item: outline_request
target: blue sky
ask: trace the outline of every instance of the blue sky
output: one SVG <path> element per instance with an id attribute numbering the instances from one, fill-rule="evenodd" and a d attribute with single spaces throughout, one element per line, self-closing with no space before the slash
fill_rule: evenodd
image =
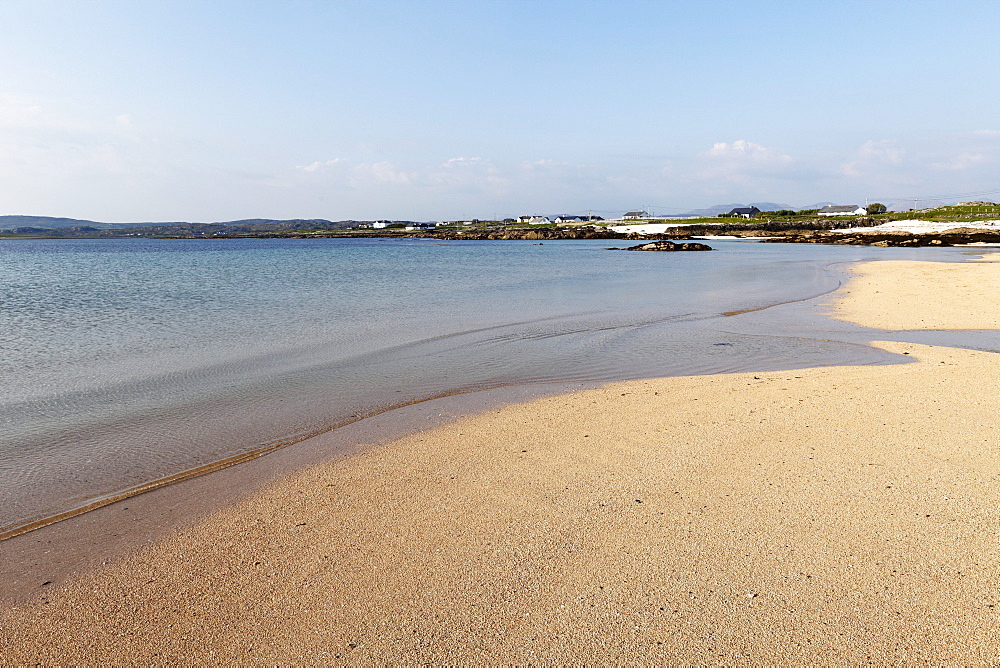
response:
<path id="1" fill-rule="evenodd" d="M 611 216 L 639 206 L 669 214 L 720 203 L 770 201 L 797 206 L 945 196 L 1000 198 L 1000 48 L 995 36 L 1000 3 L 893 1 L 490 2 L 235 2 L 6 0 L 0 4 L 0 214 L 54 215 L 106 221 L 229 220 L 248 217 L 446 219 L 592 211 Z"/>

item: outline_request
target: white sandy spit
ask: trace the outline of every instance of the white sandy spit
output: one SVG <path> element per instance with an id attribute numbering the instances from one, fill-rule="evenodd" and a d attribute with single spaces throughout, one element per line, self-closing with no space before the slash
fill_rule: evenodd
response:
<path id="1" fill-rule="evenodd" d="M 615 225 L 609 225 L 608 229 L 614 232 L 628 234 L 628 233 L 647 234 L 661 234 L 669 228 L 681 227 L 694 224 L 694 223 L 679 222 L 661 223 L 633 224 Z M 696 223 L 699 225 L 703 225 L 707 223 Z"/>
<path id="2" fill-rule="evenodd" d="M 935 233 L 960 228 L 983 229 L 995 231 L 1000 225 L 1000 220 L 966 221 L 949 221 L 945 222 L 917 220 L 902 220 L 889 222 L 874 227 L 856 227 L 834 230 L 833 231 L 839 233 L 853 233 L 869 231 L 899 231 L 917 234 L 922 233 Z"/>

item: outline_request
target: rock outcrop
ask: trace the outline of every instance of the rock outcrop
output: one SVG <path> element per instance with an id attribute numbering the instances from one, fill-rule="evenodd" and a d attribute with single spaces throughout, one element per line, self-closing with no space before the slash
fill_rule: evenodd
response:
<path id="1" fill-rule="evenodd" d="M 915 233 L 903 231 L 868 230 L 844 233 L 830 232 L 808 232 L 792 233 L 760 241 L 775 243 L 816 243 L 846 245 L 865 245 L 910 247 L 963 245 L 973 243 L 1000 243 L 1000 231 L 994 231 L 970 228 L 957 228 L 939 232 Z"/>
<path id="2" fill-rule="evenodd" d="M 619 250 L 638 251 L 665 251 L 669 252 L 676 251 L 706 251 L 713 250 L 711 247 L 705 244 L 693 242 L 677 243 L 665 240 L 658 240 L 654 242 L 643 244 L 626 248 Z"/>
<path id="3" fill-rule="evenodd" d="M 585 227 L 576 228 L 560 228 L 526 229 L 521 228 L 490 230 L 444 230 L 435 232 L 431 235 L 418 235 L 421 236 L 432 236 L 439 239 L 456 240 L 537 240 L 586 239 L 622 239 L 626 236 L 605 228 Z"/>

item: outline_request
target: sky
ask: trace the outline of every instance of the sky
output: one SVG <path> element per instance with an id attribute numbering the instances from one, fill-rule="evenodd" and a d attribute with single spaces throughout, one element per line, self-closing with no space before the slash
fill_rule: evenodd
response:
<path id="1" fill-rule="evenodd" d="M 993 1 L 683 0 L 669 1 L 286 1 L 3 0 L 0 4 L 0 214 L 61 216 L 107 222 L 178 221 L 207 222 L 254 218 L 445 220 L 591 212 L 608 217 L 639 208 L 667 215 L 723 203 L 775 202 L 798 208 L 823 201 L 843 204 L 914 199 L 1000 199 L 1000 3 Z"/>

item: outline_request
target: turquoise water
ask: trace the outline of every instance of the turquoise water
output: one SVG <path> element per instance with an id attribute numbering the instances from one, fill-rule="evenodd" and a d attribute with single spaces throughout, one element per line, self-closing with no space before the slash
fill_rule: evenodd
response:
<path id="1" fill-rule="evenodd" d="M 144 483 L 348 422 L 392 407 L 445 394 L 513 384 L 599 382 L 616 379 L 888 360 L 887 355 L 861 346 L 864 337 L 821 319 L 794 317 L 772 305 L 816 298 L 838 287 L 846 263 L 872 258 L 928 257 L 929 250 L 715 243 L 712 253 L 629 253 L 608 251 L 609 241 L 509 242 L 436 242 L 432 240 L 136 240 L 0 240 L 0 530 L 52 515 Z"/>

